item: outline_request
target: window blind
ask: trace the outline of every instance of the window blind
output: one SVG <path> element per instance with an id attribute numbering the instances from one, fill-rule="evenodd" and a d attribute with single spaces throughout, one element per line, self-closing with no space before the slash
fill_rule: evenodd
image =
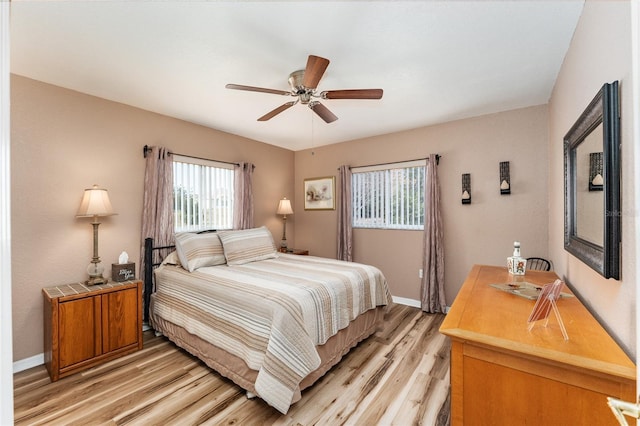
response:
<path id="1" fill-rule="evenodd" d="M 426 160 L 413 161 L 383 165 L 361 167 L 352 169 L 352 226 L 358 228 L 401 229 L 424 229 L 424 192 Z"/>
<path id="2" fill-rule="evenodd" d="M 174 183 L 174 220 L 176 232 L 197 231 L 211 229 L 231 229 L 233 225 L 234 175 L 233 165 L 229 164 L 174 155 L 173 167 Z"/>

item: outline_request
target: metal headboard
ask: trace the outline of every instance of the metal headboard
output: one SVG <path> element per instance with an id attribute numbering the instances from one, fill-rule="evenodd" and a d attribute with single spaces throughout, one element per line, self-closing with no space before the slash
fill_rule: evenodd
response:
<path id="1" fill-rule="evenodd" d="M 175 245 L 153 247 L 153 238 L 145 238 L 144 255 L 144 309 L 143 318 L 144 322 L 149 322 L 149 309 L 150 297 L 154 289 L 153 270 L 160 265 L 164 256 L 159 256 L 162 260 L 154 262 L 154 252 L 160 253 L 160 250 L 174 249 Z"/>

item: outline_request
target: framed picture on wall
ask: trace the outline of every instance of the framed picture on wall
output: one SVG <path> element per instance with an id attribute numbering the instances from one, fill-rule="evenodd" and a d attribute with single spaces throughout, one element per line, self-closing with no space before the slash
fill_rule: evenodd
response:
<path id="1" fill-rule="evenodd" d="M 328 177 L 323 177 L 304 179 L 304 206 L 305 210 L 335 210 L 335 176 Z"/>

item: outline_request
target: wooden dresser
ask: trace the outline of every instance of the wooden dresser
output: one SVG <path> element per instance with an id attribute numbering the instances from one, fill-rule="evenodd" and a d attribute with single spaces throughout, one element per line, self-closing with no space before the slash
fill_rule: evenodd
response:
<path id="1" fill-rule="evenodd" d="M 552 311 L 546 328 L 541 320 L 528 332 L 527 320 L 535 302 L 493 288 L 489 284 L 503 284 L 511 281 L 505 267 L 475 265 L 470 272 L 439 331 L 451 338 L 451 405 L 452 425 L 614 425 L 618 424 L 606 401 L 607 395 L 634 403 L 636 398 L 635 389 L 636 369 L 634 364 L 576 297 L 563 298 L 556 302 L 570 339 L 566 342 Z M 541 285 L 553 282 L 558 277 L 552 272 L 527 271 L 525 281 Z M 562 292 L 572 293 L 566 286 Z"/>
<path id="2" fill-rule="evenodd" d="M 45 363 L 52 381 L 135 351 L 142 348 L 142 281 L 112 282 L 101 285 L 90 286 L 80 283 L 43 288 L 44 306 L 44 351 Z"/>

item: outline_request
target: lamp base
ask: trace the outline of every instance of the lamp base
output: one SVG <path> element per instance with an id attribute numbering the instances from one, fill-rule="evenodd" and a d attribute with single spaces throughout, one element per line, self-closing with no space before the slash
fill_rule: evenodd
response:
<path id="1" fill-rule="evenodd" d="M 105 284 L 108 282 L 108 278 L 103 278 L 102 276 L 98 276 L 96 277 L 90 277 L 86 282 L 85 280 L 85 284 L 89 286 Z"/>
<path id="2" fill-rule="evenodd" d="M 84 284 L 91 286 L 93 285 L 104 284 L 108 282 L 108 279 L 103 277 L 104 268 L 99 259 L 99 257 L 95 256 L 92 261 L 87 268 L 87 272 L 90 278 Z"/>

